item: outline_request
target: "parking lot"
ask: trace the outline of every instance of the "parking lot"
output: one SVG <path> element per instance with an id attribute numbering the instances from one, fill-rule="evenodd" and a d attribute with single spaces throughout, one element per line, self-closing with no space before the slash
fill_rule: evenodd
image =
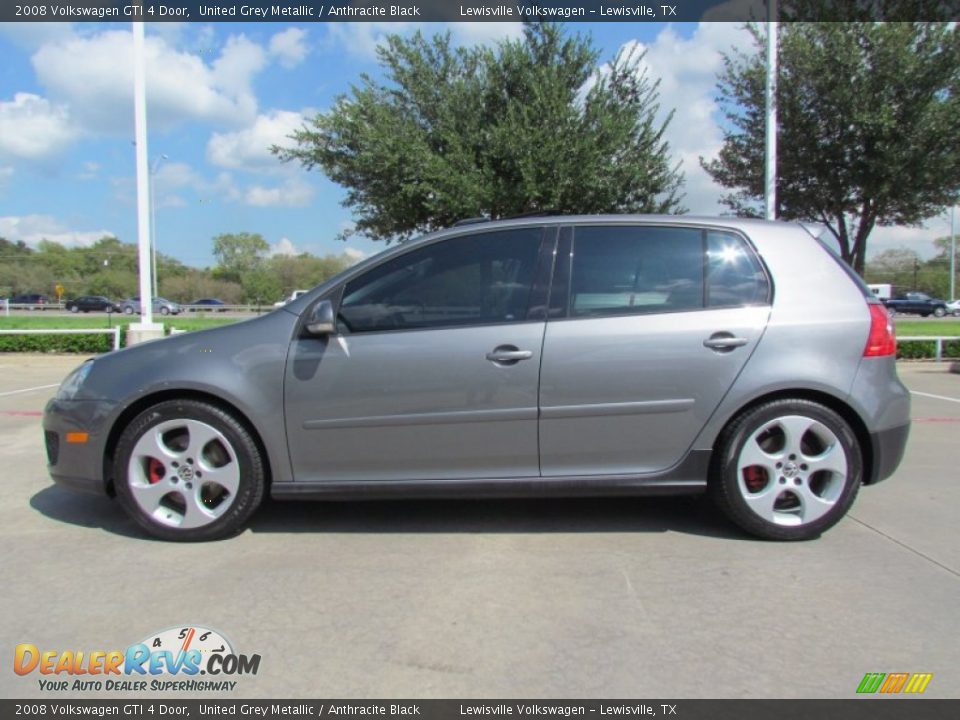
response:
<path id="1" fill-rule="evenodd" d="M 10 656 L 16 643 L 33 643 L 43 650 L 121 650 L 167 627 L 194 625 L 222 630 L 236 651 L 263 657 L 258 674 L 240 678 L 233 693 L 203 697 L 539 697 L 572 698 L 816 697 L 851 698 L 865 672 L 933 672 L 925 697 L 960 697 L 960 524 L 956 519 L 960 502 L 960 375 L 947 373 L 946 364 L 902 364 L 900 374 L 913 392 L 913 430 L 904 463 L 893 479 L 862 491 L 849 517 L 817 541 L 783 545 L 749 539 L 720 518 L 704 498 L 667 498 L 309 504 L 267 503 L 248 530 L 234 539 L 210 544 L 170 544 L 148 539 L 107 499 L 74 494 L 52 485 L 46 472 L 40 427 L 42 407 L 78 357 L 4 355 L 0 357 L 0 456 L 5 470 L 0 495 L 4 590 L 0 604 L 0 635 L 7 658 L 0 676 L 0 697 L 43 697 L 35 674 L 22 678 L 11 671 Z M 123 694 L 91 692 L 89 698 Z"/>

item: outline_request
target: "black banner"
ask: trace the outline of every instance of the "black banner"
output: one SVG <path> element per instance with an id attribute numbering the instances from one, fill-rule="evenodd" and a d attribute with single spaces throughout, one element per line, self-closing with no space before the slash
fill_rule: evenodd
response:
<path id="1" fill-rule="evenodd" d="M 0 718 L 32 718 L 123 717 L 132 720 L 166 718 L 254 718 L 262 719 L 317 718 L 423 718 L 427 720 L 454 720 L 509 717 L 513 720 L 559 717 L 624 718 L 674 718 L 678 720 L 843 720 L 939 720 L 960 717 L 960 700 L 937 700 L 877 698 L 853 700 L 450 700 L 132 700 L 0 700 Z"/>
<path id="2" fill-rule="evenodd" d="M 960 19 L 960 0 L 722 0 L 639 0 L 634 2 L 611 0 L 488 0 L 395 0 L 391 3 L 372 0 L 98 0 L 27 0 L 23 2 L 3 2 L 0 6 L 0 21 L 42 21 L 97 22 L 108 21 L 185 22 L 283 22 L 446 21 L 471 22 L 567 21 L 590 22 L 740 21 L 776 19 L 782 22 L 799 21 L 923 21 Z"/>

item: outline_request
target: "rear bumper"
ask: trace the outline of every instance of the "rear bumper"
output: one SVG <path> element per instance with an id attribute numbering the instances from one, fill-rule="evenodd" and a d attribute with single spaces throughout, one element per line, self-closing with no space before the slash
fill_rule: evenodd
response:
<path id="1" fill-rule="evenodd" d="M 901 425 L 871 434 L 870 437 L 873 459 L 870 476 L 864 480 L 868 484 L 876 483 L 888 478 L 896 471 L 903 457 L 909 434 L 910 423 Z"/>

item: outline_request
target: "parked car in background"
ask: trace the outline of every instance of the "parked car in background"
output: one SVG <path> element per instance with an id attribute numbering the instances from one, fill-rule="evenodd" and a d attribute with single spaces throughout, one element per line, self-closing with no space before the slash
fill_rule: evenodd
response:
<path id="1" fill-rule="evenodd" d="M 30 306 L 23 309 L 42 309 L 49 304 L 49 299 L 44 294 L 29 293 L 25 294 L 21 294 L 11 297 L 9 301 L 11 305 L 19 305 Z"/>
<path id="2" fill-rule="evenodd" d="M 889 312 L 896 314 L 916 314 L 925 317 L 932 315 L 936 317 L 944 317 L 947 313 L 946 301 L 933 298 L 923 292 L 908 292 L 883 301 Z"/>
<path id="3" fill-rule="evenodd" d="M 281 307 L 297 299 L 308 292 L 307 290 L 299 289 L 293 291 L 290 295 L 284 298 L 279 301 L 274 303 L 274 307 Z"/>
<path id="4" fill-rule="evenodd" d="M 954 316 L 960 316 L 960 300 L 954 300 L 946 304 L 946 309 L 948 313 Z"/>
<path id="5" fill-rule="evenodd" d="M 220 312 L 224 312 L 226 303 L 218 298 L 201 298 L 189 303 L 190 311 L 206 310 L 207 309 L 214 310 Z"/>
<path id="6" fill-rule="evenodd" d="M 897 377 L 893 326 L 884 308 L 854 272 L 800 224 L 686 216 L 587 216 L 528 218 L 460 226 L 404 243 L 357 264 L 274 312 L 227 326 L 175 336 L 99 356 L 73 370 L 46 408 L 43 423 L 50 474 L 65 486 L 114 497 L 144 530 L 169 540 L 210 540 L 240 531 L 266 495 L 287 500 L 445 497 L 630 495 L 709 492 L 732 522 L 754 535 L 781 541 L 816 538 L 846 515 L 860 489 L 891 476 L 903 456 L 910 424 L 910 394 Z"/>
<path id="7" fill-rule="evenodd" d="M 181 306 L 178 304 L 161 297 L 153 298 L 153 312 L 163 315 L 175 315 L 181 313 Z M 123 313 L 129 315 L 141 313 L 141 305 L 139 297 L 133 297 L 122 302 L 120 306 Z"/>
<path id="8" fill-rule="evenodd" d="M 100 311 L 107 312 L 119 312 L 119 305 L 105 296 L 81 296 L 65 302 L 65 309 L 73 313 L 82 312 Z"/>

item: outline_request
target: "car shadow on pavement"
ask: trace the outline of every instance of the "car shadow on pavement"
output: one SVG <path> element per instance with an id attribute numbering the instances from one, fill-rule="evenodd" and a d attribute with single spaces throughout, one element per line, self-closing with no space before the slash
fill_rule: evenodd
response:
<path id="1" fill-rule="evenodd" d="M 468 533 L 587 533 L 630 532 L 655 533 L 672 532 L 733 540 L 750 539 L 721 517 L 708 498 L 699 496 L 590 498 L 557 499 L 553 498 L 442 500 L 406 500 L 350 502 L 293 502 L 266 500 L 248 524 L 253 533 L 366 533 L 377 534 Z M 52 520 L 86 528 L 98 528 L 114 534 L 141 539 L 151 539 L 122 510 L 117 503 L 106 498 L 74 492 L 52 485 L 34 494 L 30 500 L 32 509 Z"/>
<path id="2" fill-rule="evenodd" d="M 126 515 L 116 502 L 104 497 L 67 490 L 56 485 L 51 485 L 35 493 L 30 499 L 30 506 L 45 517 L 60 522 L 87 528 L 99 528 L 118 535 L 143 539 L 149 539 L 147 535 Z"/>
<path id="3" fill-rule="evenodd" d="M 675 497 L 478 499 L 292 503 L 268 499 L 249 523 L 253 532 L 298 533 L 324 532 L 337 533 L 546 533 L 671 532 L 728 539 L 747 539 L 745 535 L 724 520 L 706 497 L 692 496 Z"/>

